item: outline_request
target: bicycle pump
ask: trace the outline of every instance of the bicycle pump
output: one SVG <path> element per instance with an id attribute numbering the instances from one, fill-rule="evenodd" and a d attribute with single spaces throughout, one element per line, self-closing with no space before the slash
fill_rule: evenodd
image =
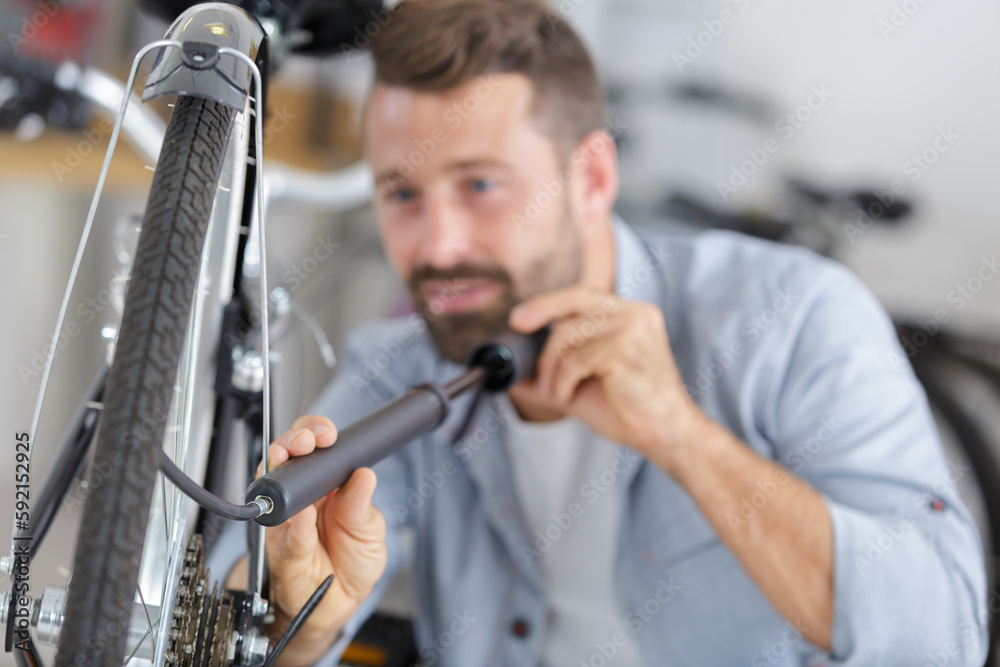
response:
<path id="1" fill-rule="evenodd" d="M 549 333 L 546 327 L 531 335 L 506 334 L 476 348 L 469 357 L 469 370 L 442 387 L 430 383 L 420 384 L 340 432 L 334 445 L 291 460 L 249 485 L 245 500 L 249 504 L 262 502 L 271 509 L 254 520 L 265 526 L 276 526 L 345 483 L 355 469 L 372 465 L 417 437 L 437 428 L 447 417 L 452 399 L 474 388 L 494 392 L 502 391 L 534 374 L 535 363 Z"/>

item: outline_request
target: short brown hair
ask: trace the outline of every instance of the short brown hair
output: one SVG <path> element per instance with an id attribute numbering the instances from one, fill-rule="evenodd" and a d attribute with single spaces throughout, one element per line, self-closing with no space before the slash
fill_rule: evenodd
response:
<path id="1" fill-rule="evenodd" d="M 445 91 L 490 73 L 522 73 L 531 80 L 534 91 L 534 113 L 542 128 L 553 139 L 558 151 L 567 156 L 588 133 L 604 126 L 605 103 L 603 91 L 591 59 L 582 41 L 566 21 L 542 0 L 404 0 L 397 5 L 370 47 L 375 63 L 376 82 L 428 92 Z"/>

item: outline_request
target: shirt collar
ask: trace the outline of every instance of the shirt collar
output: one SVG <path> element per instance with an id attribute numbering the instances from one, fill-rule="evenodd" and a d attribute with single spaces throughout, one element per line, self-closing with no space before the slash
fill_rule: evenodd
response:
<path id="1" fill-rule="evenodd" d="M 628 225 L 616 214 L 613 220 L 613 228 L 616 250 L 616 265 L 615 292 L 623 298 L 650 302 L 659 304 L 662 297 L 660 285 L 663 278 L 663 265 L 670 254 L 664 249 L 651 247 Z"/>

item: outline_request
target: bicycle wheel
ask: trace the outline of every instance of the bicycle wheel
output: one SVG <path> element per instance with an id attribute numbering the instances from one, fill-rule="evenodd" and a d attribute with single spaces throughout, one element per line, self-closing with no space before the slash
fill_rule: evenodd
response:
<path id="1" fill-rule="evenodd" d="M 972 403 L 964 391 L 974 379 L 968 369 L 944 353 L 933 350 L 925 350 L 913 360 L 913 367 L 925 390 L 940 427 L 945 427 L 952 437 L 941 437 L 949 460 L 958 463 L 960 472 L 968 465 L 973 474 L 960 476 L 956 481 L 959 492 L 975 520 L 981 536 L 987 574 L 988 598 L 992 600 L 1000 594 L 1000 470 L 988 432 L 972 410 Z M 1000 624 L 991 614 L 988 628 L 990 644 L 986 665 L 996 665 L 998 658 L 998 641 L 1000 637 Z"/>
<path id="2" fill-rule="evenodd" d="M 182 96 L 176 99 L 150 192 L 129 285 L 113 363 L 107 383 L 104 406 L 92 467 L 101 470 L 100 484 L 92 488 L 84 508 L 56 661 L 58 665 L 120 665 L 124 659 L 156 476 L 157 450 L 161 447 L 175 393 L 175 383 L 187 333 L 208 225 L 236 112 L 212 100 Z"/>

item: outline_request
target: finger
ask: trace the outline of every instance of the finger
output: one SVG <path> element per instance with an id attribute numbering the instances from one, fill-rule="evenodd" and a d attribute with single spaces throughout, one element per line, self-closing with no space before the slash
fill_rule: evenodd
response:
<path id="1" fill-rule="evenodd" d="M 268 530 L 269 559 L 273 565 L 306 561 L 312 558 L 318 543 L 317 518 L 317 510 L 311 504 L 277 527 Z"/>
<path id="2" fill-rule="evenodd" d="M 268 470 L 286 462 L 290 456 L 301 456 L 312 452 L 316 447 L 329 447 L 334 443 L 337 437 L 337 431 L 331 420 L 322 416 L 306 415 L 296 420 L 291 428 L 274 441 L 269 447 Z M 262 468 L 259 463 L 257 470 L 257 478 L 261 475 Z"/>
<path id="3" fill-rule="evenodd" d="M 573 321 L 563 321 L 552 326 L 545 344 L 536 361 L 536 389 L 547 395 L 551 392 L 552 380 L 556 373 L 561 359 L 569 345 L 569 340 L 573 330 Z"/>
<path id="4" fill-rule="evenodd" d="M 603 375 L 609 356 L 609 345 L 596 344 L 582 347 L 569 353 L 562 358 L 557 373 L 553 378 L 552 395 L 562 405 L 568 406 L 572 401 L 576 393 L 577 388 L 587 379 L 593 377 L 600 379 Z"/>
<path id="5" fill-rule="evenodd" d="M 284 463 L 290 458 L 289 453 L 287 448 L 277 443 L 272 443 L 268 448 L 268 471 L 273 469 Z M 262 476 L 262 463 L 258 464 L 256 477 Z"/>
<path id="6" fill-rule="evenodd" d="M 508 392 L 512 400 L 517 404 L 523 403 L 534 406 L 541 410 L 548 412 L 564 413 L 566 411 L 553 400 L 549 394 L 542 391 L 538 383 L 538 379 L 533 377 L 523 380 L 519 383 L 511 387 Z"/>
<path id="7" fill-rule="evenodd" d="M 544 293 L 527 300 L 514 308 L 511 312 L 508 322 L 509 326 L 516 331 L 527 333 L 535 331 L 546 324 L 586 310 L 590 308 L 600 307 L 606 300 L 615 298 L 613 294 L 577 285 Z"/>
<path id="8" fill-rule="evenodd" d="M 289 437 L 283 437 L 282 442 L 291 457 L 302 456 L 311 453 L 316 447 L 316 436 L 311 430 L 303 428 L 292 432 Z"/>
<path id="9" fill-rule="evenodd" d="M 311 430 L 315 437 L 316 441 L 316 447 L 327 447 L 333 444 L 337 437 L 337 431 L 336 427 L 330 419 L 324 416 L 316 415 L 305 415 L 295 420 L 290 430 L 307 429 Z"/>
<path id="10" fill-rule="evenodd" d="M 599 324 L 586 315 L 577 315 L 561 321 L 553 326 L 545 345 L 536 363 L 537 375 L 540 390 L 551 394 L 555 389 L 555 379 L 558 375 L 562 361 L 586 346 L 597 344 L 599 339 L 608 337 L 617 328 L 612 319 L 604 319 Z"/>
<path id="11" fill-rule="evenodd" d="M 369 524 L 377 511 L 371 502 L 377 480 L 374 472 L 369 468 L 359 468 L 353 472 L 347 482 L 335 493 L 329 496 L 325 507 L 324 520 L 328 523 L 326 527 L 327 534 L 332 534 L 337 527 L 328 524 L 334 521 L 338 527 L 357 539 L 366 540 L 373 537 Z"/>
<path id="12" fill-rule="evenodd" d="M 375 474 L 369 469 L 360 469 L 333 495 L 329 497 L 321 523 L 325 526 L 323 543 L 337 574 L 340 589 L 347 598 L 357 601 L 364 599 L 384 568 L 385 558 L 386 520 L 371 500 L 375 485 Z"/>
<path id="13" fill-rule="evenodd" d="M 536 386 L 539 391 L 546 396 L 551 397 L 552 389 L 554 385 L 554 380 L 558 373 L 563 354 L 564 346 L 560 345 L 558 341 L 549 339 L 544 348 L 536 363 L 536 378 L 537 382 Z"/>
<path id="14" fill-rule="evenodd" d="M 572 399 L 565 407 L 566 413 L 575 417 L 581 421 L 585 422 L 590 418 L 599 413 L 606 407 L 607 395 L 599 379 L 593 378 L 587 378 L 580 382 L 575 389 Z"/>

